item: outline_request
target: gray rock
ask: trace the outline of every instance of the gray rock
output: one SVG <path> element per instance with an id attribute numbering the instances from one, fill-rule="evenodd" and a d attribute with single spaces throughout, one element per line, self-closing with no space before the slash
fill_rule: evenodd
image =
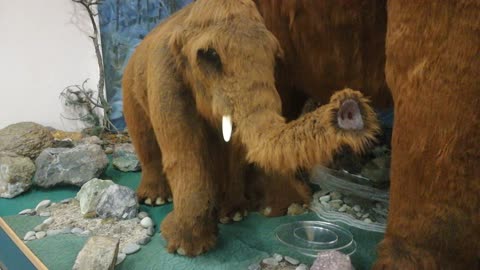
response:
<path id="1" fill-rule="evenodd" d="M 317 257 L 312 266 L 309 270 L 329 270 L 333 269 L 338 270 L 354 270 L 350 260 L 350 257 L 340 252 L 336 251 L 323 251 L 318 253 Z"/>
<path id="2" fill-rule="evenodd" d="M 21 211 L 17 214 L 22 215 L 28 215 L 33 216 L 31 215 L 36 215 L 36 211 L 32 209 L 25 209 Z"/>
<path id="3" fill-rule="evenodd" d="M 54 220 L 53 217 L 49 217 L 51 218 L 47 218 L 47 219 L 43 221 L 43 224 L 49 225 L 53 223 Z"/>
<path id="4" fill-rule="evenodd" d="M 36 209 L 35 207 L 36 212 L 40 212 L 46 210 L 46 208 L 50 206 L 51 205 L 51 201 L 49 200 L 43 200 L 37 204 Z"/>
<path id="5" fill-rule="evenodd" d="M 148 228 L 153 226 L 154 224 L 153 225 L 153 221 L 150 217 L 147 217 L 143 218 L 140 222 L 141 226 L 145 228 Z"/>
<path id="6" fill-rule="evenodd" d="M 151 228 L 150 226 L 147 230 L 147 235 L 149 236 L 153 236 L 155 234 L 155 230 L 153 226 Z"/>
<path id="7" fill-rule="evenodd" d="M 309 268 L 308 269 L 307 265 L 303 264 L 298 265 L 295 269 L 296 270 L 308 270 Z M 331 270 L 333 270 L 332 268 Z"/>
<path id="8" fill-rule="evenodd" d="M 95 136 L 89 136 L 82 139 L 79 144 L 92 144 L 103 145 L 104 143 L 99 137 Z"/>
<path id="9" fill-rule="evenodd" d="M 34 227 L 34 229 L 33 229 L 35 232 L 44 231 L 48 228 L 49 225 L 44 223 L 42 223 Z"/>
<path id="10" fill-rule="evenodd" d="M 83 233 L 84 230 L 80 228 L 76 227 L 72 229 L 71 232 L 73 234 L 79 234 Z"/>
<path id="11" fill-rule="evenodd" d="M 119 240 L 117 239 L 101 236 L 94 236 L 89 238 L 87 242 L 78 255 L 75 261 L 75 263 L 72 269 L 75 270 L 99 270 L 114 269 L 115 263 L 117 258 L 119 246 Z"/>
<path id="12" fill-rule="evenodd" d="M 280 254 L 275 253 L 275 255 L 274 253 L 272 257 L 278 262 L 281 262 L 283 260 L 283 256 Z"/>
<path id="13" fill-rule="evenodd" d="M 113 155 L 112 165 L 117 169 L 121 171 L 127 172 L 132 171 L 137 171 L 141 170 L 141 166 L 132 144 L 127 143 L 123 144 L 115 145 Z"/>
<path id="14" fill-rule="evenodd" d="M 117 259 L 115 265 L 118 265 L 124 261 L 126 257 L 126 254 L 121 252 L 119 252 L 117 256 Z"/>
<path id="15" fill-rule="evenodd" d="M 33 239 L 29 239 L 33 237 L 35 238 L 35 232 L 33 231 L 29 231 L 25 234 L 24 239 L 26 241 L 31 240 Z"/>
<path id="16" fill-rule="evenodd" d="M 293 265 L 297 265 L 299 264 L 299 260 L 296 259 L 288 256 L 286 256 L 284 257 L 286 261 Z"/>
<path id="17" fill-rule="evenodd" d="M 35 161 L 37 170 L 33 179 L 34 184 L 43 187 L 49 187 L 57 185 L 75 185 L 80 186 L 93 178 L 97 177 L 103 173 L 109 162 L 107 157 L 99 145 L 91 144 L 84 144 L 73 148 L 49 148 L 44 150 Z"/>
<path id="18" fill-rule="evenodd" d="M 31 122 L 22 122 L 20 123 L 12 124 L 0 130 L 0 152 L 5 151 L 16 153 L 18 155 L 27 157 L 34 159 L 39 155 L 42 150 L 51 146 L 53 141 L 53 137 L 50 130 L 41 125 Z"/>
<path id="19" fill-rule="evenodd" d="M 329 202 L 331 198 L 330 195 L 324 195 L 326 196 L 322 196 L 318 199 L 322 202 Z"/>
<path id="20" fill-rule="evenodd" d="M 113 148 L 111 147 L 107 147 L 105 148 L 105 152 L 108 156 L 108 154 L 112 154 L 113 152 Z"/>
<path id="21" fill-rule="evenodd" d="M 144 245 L 148 244 L 151 240 L 151 237 L 147 236 L 147 237 L 142 238 L 137 241 L 136 244 L 140 245 Z"/>
<path id="22" fill-rule="evenodd" d="M 95 178 L 85 183 L 81 188 L 77 194 L 75 198 L 79 201 L 80 209 L 82 215 L 96 211 L 97 205 L 102 195 L 104 190 L 108 188 L 109 186 L 114 185 L 114 182 L 110 180 L 103 180 Z"/>
<path id="23" fill-rule="evenodd" d="M 130 219 L 136 217 L 138 212 L 138 207 L 139 207 L 136 194 L 133 190 L 127 187 L 114 184 L 105 189 L 97 205 L 96 211 L 98 215 L 102 218 L 112 217 L 120 219 Z"/>
<path id="24" fill-rule="evenodd" d="M 267 258 L 266 258 L 262 260 L 263 264 L 271 266 L 276 266 L 280 263 L 274 258 L 271 257 Z"/>
<path id="25" fill-rule="evenodd" d="M 46 236 L 46 232 L 44 231 L 40 231 L 35 234 L 35 235 L 37 239 L 41 239 L 45 237 Z"/>
<path id="26" fill-rule="evenodd" d="M 139 212 L 137 216 L 139 219 L 144 219 L 142 218 L 148 217 L 148 213 L 143 211 L 141 212 Z"/>
<path id="27" fill-rule="evenodd" d="M 43 212 L 40 212 L 38 215 L 42 217 L 47 217 L 51 216 L 51 213 L 47 211 Z"/>
<path id="28" fill-rule="evenodd" d="M 248 270 L 261 270 L 261 266 L 258 264 L 253 264 L 248 266 Z"/>
<path id="29" fill-rule="evenodd" d="M 122 252 L 128 255 L 131 254 L 135 253 L 140 250 L 141 246 L 137 244 L 133 243 L 129 243 L 125 245 L 125 246 L 122 250 Z"/>
<path id="30" fill-rule="evenodd" d="M 0 152 L 0 198 L 12 198 L 30 189 L 32 182 L 32 177 L 35 171 L 35 164 L 27 157 L 23 157 L 11 152 Z"/>
<path id="31" fill-rule="evenodd" d="M 86 230 L 82 232 L 79 234 L 82 236 L 90 236 L 91 232 L 90 230 Z"/>

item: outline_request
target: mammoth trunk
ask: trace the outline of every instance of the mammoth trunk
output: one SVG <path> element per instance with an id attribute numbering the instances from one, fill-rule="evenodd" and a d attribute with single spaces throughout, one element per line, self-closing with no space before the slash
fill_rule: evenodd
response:
<path id="1" fill-rule="evenodd" d="M 285 119 L 274 110 L 266 109 L 256 110 L 240 121 L 237 128 L 242 141 L 246 146 L 248 160 L 257 164 L 267 170 L 272 170 L 283 173 L 292 173 L 299 167 L 306 168 L 311 168 L 317 164 L 325 164 L 331 161 L 336 151 L 343 146 L 350 146 L 355 153 L 361 153 L 369 144 L 375 140 L 375 136 L 380 130 L 375 114 L 365 98 L 357 91 L 347 89 L 338 92 L 333 95 L 329 103 L 310 113 L 306 114 L 294 121 L 286 123 Z"/>

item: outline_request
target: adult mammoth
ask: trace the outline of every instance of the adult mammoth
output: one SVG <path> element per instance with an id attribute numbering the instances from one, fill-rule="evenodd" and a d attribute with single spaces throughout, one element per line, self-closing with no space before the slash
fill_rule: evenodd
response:
<path id="1" fill-rule="evenodd" d="M 285 52 L 285 61 L 279 68 L 277 74 L 277 88 L 281 94 L 285 113 L 294 120 L 307 96 L 321 102 L 340 86 L 346 85 L 358 89 L 370 96 L 375 107 L 384 108 L 394 104 L 395 117 L 393 131 L 389 219 L 385 238 L 379 247 L 379 257 L 373 269 L 479 269 L 480 253 L 480 111 L 480 2 L 473 0 L 451 1 L 419 1 L 313 0 L 254 0 L 267 26 L 277 37 Z"/>
<path id="2" fill-rule="evenodd" d="M 174 210 L 162 221 L 161 230 L 168 243 L 168 251 L 191 256 L 203 253 L 215 244 L 218 218 L 241 219 L 246 209 L 245 187 L 246 173 L 249 163 L 254 163 L 268 174 L 278 176 L 279 180 L 292 184 L 294 172 L 299 168 L 309 168 L 316 164 L 330 161 L 334 153 L 344 145 L 360 153 L 373 139 L 379 128 L 374 113 L 360 92 L 346 89 L 332 95 L 328 104 L 288 124 L 281 114 L 281 101 L 275 86 L 274 72 L 277 61 L 284 56 L 276 38 L 266 27 L 253 1 L 249 0 L 228 1 L 218 0 L 199 0 L 179 11 L 152 31 L 137 48 L 125 69 L 123 81 L 124 112 L 130 135 L 142 165 L 142 178 L 137 194 L 146 204 L 162 204 L 173 196 Z M 274 198 L 268 214 L 281 212 L 277 208 L 286 209 L 284 201 L 308 200 L 309 191 L 305 184 L 294 183 L 292 188 L 284 188 L 280 203 Z"/>

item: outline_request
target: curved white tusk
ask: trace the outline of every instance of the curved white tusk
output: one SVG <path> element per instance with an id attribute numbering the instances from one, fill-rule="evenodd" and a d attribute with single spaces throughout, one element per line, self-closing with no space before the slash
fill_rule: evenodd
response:
<path id="1" fill-rule="evenodd" d="M 222 117 L 222 132 L 225 142 L 229 142 L 232 132 L 232 125 L 231 116 L 227 115 Z"/>

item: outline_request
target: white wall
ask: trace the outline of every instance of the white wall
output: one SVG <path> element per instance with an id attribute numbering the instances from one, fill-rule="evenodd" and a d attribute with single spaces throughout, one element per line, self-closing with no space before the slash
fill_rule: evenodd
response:
<path id="1" fill-rule="evenodd" d="M 98 79 L 98 66 L 93 46 L 88 36 L 91 31 L 91 24 L 87 14 L 82 7 L 69 0 L 0 0 L 0 128 L 21 121 L 32 121 L 43 125 L 65 130 L 81 130 L 82 124 L 78 121 L 73 121 L 62 118 L 61 114 L 66 112 L 58 95 L 66 86 L 74 84 L 81 84 L 85 79 L 90 78 L 88 85 L 95 90 Z"/>

